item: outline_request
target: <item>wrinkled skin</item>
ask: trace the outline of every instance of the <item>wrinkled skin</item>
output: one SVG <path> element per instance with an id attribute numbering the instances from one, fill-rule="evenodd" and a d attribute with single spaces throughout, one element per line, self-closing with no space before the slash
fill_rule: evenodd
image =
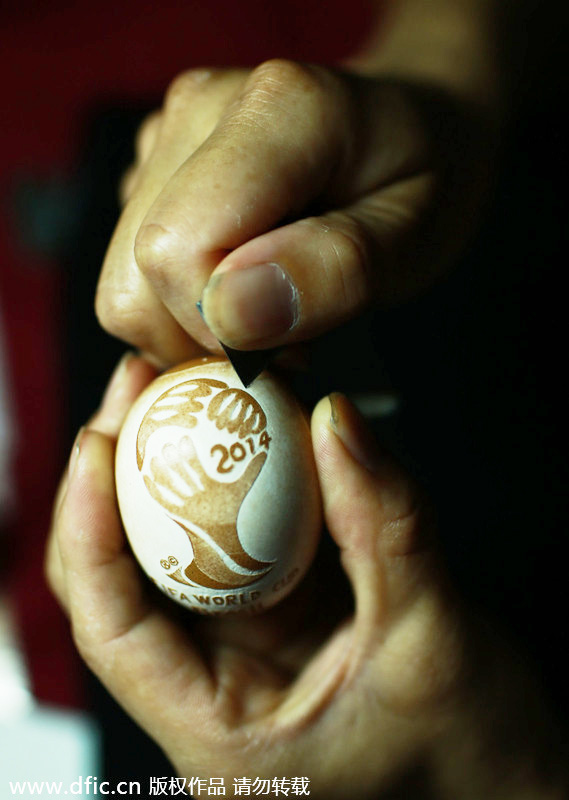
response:
<path id="1" fill-rule="evenodd" d="M 205 349 L 219 351 L 218 340 L 241 349 L 288 344 L 306 340 L 358 314 L 372 303 L 399 301 L 434 281 L 469 234 L 489 166 L 489 134 L 466 104 L 455 103 L 442 89 L 417 87 L 388 77 L 378 78 L 275 60 L 252 70 L 195 70 L 182 74 L 170 87 L 162 110 L 148 118 L 138 137 L 136 163 L 123 181 L 124 210 L 108 250 L 98 287 L 96 307 L 101 324 L 110 332 L 153 356 L 160 365 L 177 363 Z M 202 300 L 205 322 L 195 306 Z M 258 270 L 263 265 L 278 265 L 276 269 Z"/>
<path id="2" fill-rule="evenodd" d="M 162 109 L 145 122 L 137 140 L 137 159 L 121 186 L 124 210 L 108 250 L 97 291 L 96 310 L 103 327 L 147 355 L 126 361 L 116 374 L 98 412 L 80 434 L 56 504 L 47 560 L 49 581 L 70 618 L 76 643 L 85 660 L 123 707 L 158 742 L 182 777 L 224 777 L 229 797 L 234 777 L 308 776 L 311 796 L 322 800 L 437 797 L 453 800 L 562 798 L 568 781 L 550 719 L 524 661 L 467 611 L 446 578 L 429 505 L 415 484 L 374 440 L 352 406 L 341 396 L 321 399 L 312 416 L 313 446 L 329 535 L 311 573 L 287 601 L 259 618 L 193 619 L 151 593 L 128 550 L 117 512 L 113 475 L 114 449 L 121 421 L 136 396 L 155 374 L 149 362 L 164 368 L 206 351 L 220 352 L 219 341 L 245 350 L 304 342 L 377 304 L 399 302 L 438 279 L 470 236 L 490 174 L 500 99 L 488 31 L 493 0 L 402 0 L 393 4 L 401 12 L 375 53 L 344 71 L 274 59 L 251 70 L 190 70 L 173 82 Z"/>
<path id="3" fill-rule="evenodd" d="M 523 787 L 517 784 L 517 773 L 508 774 L 507 793 L 493 794 L 503 743 L 518 737 L 517 708 L 523 695 L 525 716 L 536 692 L 519 661 L 509 658 L 500 644 L 470 619 L 445 577 L 437 549 L 432 516 L 420 491 L 386 452 L 377 446 L 354 408 L 341 394 L 321 400 L 312 416 L 312 434 L 327 526 L 346 578 L 324 558 L 286 602 L 260 617 L 198 619 L 154 595 L 129 552 L 117 510 L 113 473 L 114 448 L 121 421 L 136 396 L 156 373 L 147 361 L 130 357 L 118 368 L 101 407 L 78 437 L 55 507 L 46 570 L 53 589 L 70 618 L 75 641 L 84 659 L 125 709 L 160 744 L 181 777 L 224 777 L 230 797 L 233 777 L 308 776 L 312 798 L 408 797 L 410 775 L 424 774 L 419 787 L 413 784 L 413 797 L 424 797 L 428 785 L 438 786 L 440 797 L 562 797 L 533 791 L 535 737 L 541 737 L 541 711 L 536 713 L 530 741 L 520 743 Z M 455 769 L 468 778 L 467 793 L 444 794 L 449 765 L 451 779 Z M 488 723 L 498 742 L 486 743 Z"/>

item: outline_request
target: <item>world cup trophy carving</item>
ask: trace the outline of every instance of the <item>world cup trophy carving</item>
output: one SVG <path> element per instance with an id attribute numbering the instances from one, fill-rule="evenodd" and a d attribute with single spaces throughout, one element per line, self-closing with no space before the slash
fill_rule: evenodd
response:
<path id="1" fill-rule="evenodd" d="M 184 569 L 180 568 L 169 576 L 182 583 L 217 589 L 232 589 L 249 585 L 268 572 L 272 565 L 251 557 L 243 548 L 237 533 L 237 517 L 242 503 L 266 461 L 267 450 L 256 451 L 259 442 L 268 449 L 269 439 L 266 433 L 266 417 L 257 401 L 244 390 L 228 387 L 225 382 L 204 378 L 195 378 L 170 389 L 160 396 L 144 417 L 137 440 L 137 464 L 149 493 L 187 534 L 192 545 L 194 560 Z M 233 472 L 236 462 L 248 460 L 245 471 L 230 484 L 209 476 L 199 459 L 190 431 L 197 426 L 199 415 L 205 415 L 220 431 L 225 430 L 237 437 L 229 448 L 219 443 L 212 446 L 210 453 L 221 453 L 216 469 L 221 476 Z M 160 447 L 158 454 L 145 459 L 148 441 L 160 428 L 173 425 L 183 431 L 175 443 L 170 439 Z"/>
<path id="2" fill-rule="evenodd" d="M 121 513 L 132 547 L 144 569 L 168 596 L 202 613 L 223 613 L 254 604 L 256 612 L 275 603 L 295 585 L 313 557 L 320 526 L 320 507 L 306 420 L 295 402 L 268 375 L 256 380 L 254 390 L 243 390 L 227 361 L 211 357 L 174 374 L 160 377 L 134 407 L 134 421 L 124 423 L 117 450 L 117 486 Z M 166 518 L 192 546 L 159 551 Z M 134 465 L 139 478 L 130 474 Z"/>

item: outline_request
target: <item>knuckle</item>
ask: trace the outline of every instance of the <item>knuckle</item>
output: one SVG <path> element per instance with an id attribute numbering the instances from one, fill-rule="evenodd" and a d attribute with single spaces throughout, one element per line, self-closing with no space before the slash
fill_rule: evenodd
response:
<path id="1" fill-rule="evenodd" d="M 346 271 L 355 271 L 359 279 L 353 283 L 355 288 L 365 295 L 364 300 L 370 301 L 376 293 L 377 288 L 376 283 L 377 278 L 374 266 L 375 261 L 374 238 L 372 233 L 365 224 L 358 219 L 354 219 L 347 213 L 344 220 L 337 225 L 336 232 L 338 247 L 343 247 L 345 267 Z"/>
<path id="2" fill-rule="evenodd" d="M 251 81 L 254 83 L 264 82 L 287 89 L 294 88 L 301 86 L 316 86 L 318 82 L 316 78 L 316 72 L 311 66 L 295 61 L 287 59 L 275 58 L 263 62 L 254 69 L 251 74 Z"/>
<path id="3" fill-rule="evenodd" d="M 346 221 L 337 225 L 334 231 L 333 242 L 333 246 L 341 265 L 348 263 L 352 269 L 357 269 L 367 276 L 369 264 L 366 230 L 355 221 Z"/>
<path id="4" fill-rule="evenodd" d="M 71 635 L 75 646 L 81 657 L 92 671 L 99 676 L 111 671 L 121 648 L 124 648 L 125 638 L 130 628 L 115 627 L 114 625 L 109 628 L 107 620 L 96 611 L 90 611 L 76 602 L 71 602 L 70 609 Z"/>
<path id="5" fill-rule="evenodd" d="M 134 245 L 134 253 L 136 262 L 141 272 L 158 291 L 167 283 L 169 273 L 176 263 L 176 257 L 179 243 L 177 236 L 162 225 L 157 223 L 151 223 L 142 226 L 137 233 Z"/>
<path id="6" fill-rule="evenodd" d="M 118 190 L 118 196 L 121 207 L 124 207 L 132 195 L 140 173 L 138 168 L 134 166 L 130 166 L 124 172 L 120 179 Z"/>
<path id="7" fill-rule="evenodd" d="M 156 140 L 162 117 L 162 113 L 157 111 L 147 115 L 137 130 L 135 141 L 135 151 L 139 160 L 145 160 L 152 149 Z"/>
<path id="8" fill-rule="evenodd" d="M 403 501 L 403 510 L 399 513 L 388 514 L 388 519 L 383 523 L 379 543 L 381 551 L 387 558 L 409 557 L 421 554 L 433 547 L 435 536 L 435 524 L 434 513 L 430 504 L 418 500 L 414 502 L 410 499 Z"/>
<path id="9" fill-rule="evenodd" d="M 59 598 L 62 594 L 62 584 L 60 571 L 56 566 L 53 556 L 48 555 L 44 561 L 43 570 L 47 586 L 54 595 Z"/>
<path id="10" fill-rule="evenodd" d="M 247 95 L 251 103 L 260 102 L 265 103 L 269 101 L 280 104 L 286 99 L 296 101 L 301 98 L 309 98 L 313 101 L 321 95 L 323 86 L 317 70 L 309 65 L 285 59 L 272 59 L 262 63 L 253 70 L 249 79 Z"/>
<path id="11" fill-rule="evenodd" d="M 72 617 L 71 632 L 72 640 L 81 658 L 92 671 L 96 674 L 100 674 L 101 670 L 102 662 L 98 640 L 85 624 L 78 624 Z"/>
<path id="12" fill-rule="evenodd" d="M 82 627 L 72 621 L 71 634 L 73 642 L 81 658 L 90 666 L 93 662 L 93 648 L 91 640 L 85 633 Z"/>
<path id="13" fill-rule="evenodd" d="M 188 102 L 197 94 L 202 92 L 205 86 L 207 86 L 217 71 L 209 68 L 197 68 L 184 71 L 174 78 L 168 87 L 165 95 L 164 104 L 166 111 L 176 110 L 181 106 L 185 107 Z"/>
<path id="14" fill-rule="evenodd" d="M 116 327 L 120 320 L 120 308 L 121 304 L 118 301 L 118 296 L 114 293 L 108 291 L 99 284 L 95 298 L 95 314 L 102 328 L 114 336 Z"/>
<path id="15" fill-rule="evenodd" d="M 413 554 L 417 550 L 418 544 L 418 534 L 420 530 L 420 514 L 417 508 L 413 508 L 398 517 L 392 518 L 385 522 L 382 528 L 380 540 L 381 548 L 384 554 L 390 557 L 405 556 Z"/>
<path id="16" fill-rule="evenodd" d="M 319 256 L 321 263 L 329 279 L 334 282 L 338 296 L 345 307 L 351 311 L 359 309 L 370 302 L 373 291 L 372 270 L 370 261 L 368 237 L 364 228 L 358 222 L 347 217 L 342 219 L 331 217 L 330 221 L 316 218 L 306 221 L 317 228 L 317 235 L 321 242 Z"/>
<path id="17" fill-rule="evenodd" d="M 175 79 L 167 91 L 164 103 L 163 120 L 159 132 L 160 140 L 157 147 L 178 149 L 184 143 L 185 158 L 203 143 L 213 131 L 223 116 L 233 105 L 240 95 L 248 72 L 242 69 L 196 69 L 182 74 Z"/>
<path id="18" fill-rule="evenodd" d="M 147 348 L 152 340 L 152 336 L 148 326 L 148 315 L 131 294 L 124 291 L 117 291 L 111 292 L 104 289 L 98 289 L 95 300 L 95 314 L 102 328 L 111 335 L 127 342 L 136 347 L 143 349 Z"/>

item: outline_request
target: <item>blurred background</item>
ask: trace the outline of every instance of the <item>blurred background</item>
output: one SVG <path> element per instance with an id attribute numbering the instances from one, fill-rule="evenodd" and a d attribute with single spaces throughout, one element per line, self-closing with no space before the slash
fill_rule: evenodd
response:
<path id="1" fill-rule="evenodd" d="M 65 620 L 46 588 L 42 575 L 43 551 L 56 486 L 76 430 L 96 407 L 109 375 L 124 346 L 99 330 L 93 311 L 94 290 L 107 243 L 118 216 L 117 186 L 131 159 L 134 133 L 144 115 L 158 104 L 171 79 L 188 67 L 250 65 L 274 56 L 331 63 L 354 52 L 370 28 L 371 10 L 366 1 L 342 2 L 185 1 L 87 2 L 4 0 L 0 5 L 2 97 L 0 136 L 0 775 L 17 773 L 7 745 L 41 727 L 36 744 L 25 749 L 24 780 L 38 764 L 39 780 L 46 779 L 45 755 L 61 749 L 69 755 L 69 741 L 82 741 L 74 763 L 75 774 L 97 774 L 116 781 L 170 773 L 157 748 L 122 713 L 77 660 Z M 387 393 L 397 400 L 375 424 L 429 489 L 439 509 L 444 544 L 453 575 L 468 599 L 507 628 L 536 667 L 557 709 L 568 718 L 567 668 L 566 463 L 560 424 L 565 410 L 566 306 L 562 281 L 567 250 L 567 126 L 562 109 L 567 97 L 567 78 L 562 63 L 561 30 L 553 17 L 528 17 L 516 33 L 523 45 L 517 80 L 518 106 L 506 136 L 492 192 L 476 236 L 447 280 L 407 306 L 374 314 L 319 341 L 313 349 L 311 379 L 297 379 L 308 403 L 334 388 L 360 396 Z M 338 352 L 349 353 L 348 366 L 338 369 Z"/>

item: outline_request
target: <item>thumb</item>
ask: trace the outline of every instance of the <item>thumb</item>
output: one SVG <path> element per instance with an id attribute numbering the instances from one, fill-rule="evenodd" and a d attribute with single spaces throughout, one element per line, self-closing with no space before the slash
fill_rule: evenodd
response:
<path id="1" fill-rule="evenodd" d="M 388 302 L 419 289 L 439 267 L 440 237 L 427 222 L 436 183 L 423 122 L 405 92 L 382 82 L 320 68 L 276 60 L 261 65 L 246 78 L 239 97 L 230 103 L 207 139 L 169 178 L 152 204 L 136 236 L 134 252 L 138 268 L 159 299 L 184 331 L 210 349 L 213 345 L 211 334 L 230 347 L 247 350 L 305 341 L 358 315 L 374 301 Z M 426 242 L 433 242 L 436 252 L 427 256 Z M 195 306 L 201 300 L 202 319 Z"/>
<path id="2" fill-rule="evenodd" d="M 420 489 L 391 455 L 385 452 L 376 444 L 372 433 L 355 407 L 342 395 L 335 393 L 317 403 L 312 419 L 312 433 L 316 462 L 321 486 L 326 523 L 332 537 L 340 548 L 342 564 L 352 585 L 356 606 L 356 625 L 365 640 L 377 639 L 377 631 L 385 632 L 426 594 L 438 597 L 444 593 L 444 578 L 435 544 L 433 514 Z"/>
<path id="3" fill-rule="evenodd" d="M 219 340 L 236 349 L 244 350 L 277 346 L 308 340 L 357 316 L 375 302 L 389 303 L 414 294 L 430 282 L 440 269 L 438 254 L 422 260 L 418 266 L 417 246 L 423 235 L 427 212 L 434 190 L 434 175 L 427 172 L 408 177 L 356 201 L 344 208 L 331 209 L 320 216 L 310 216 L 276 228 L 247 242 L 227 255 L 214 270 L 202 294 L 203 314 L 209 328 Z"/>

